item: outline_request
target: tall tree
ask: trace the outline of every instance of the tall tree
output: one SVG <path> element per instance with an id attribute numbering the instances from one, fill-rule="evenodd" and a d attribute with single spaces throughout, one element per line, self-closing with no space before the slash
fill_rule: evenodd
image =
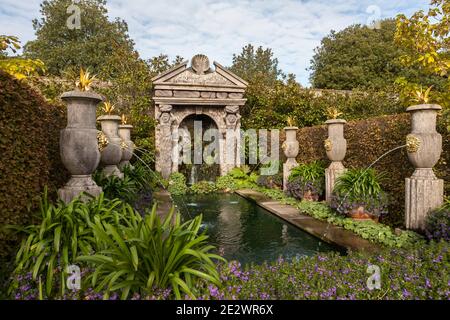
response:
<path id="1" fill-rule="evenodd" d="M 46 0 L 41 3 L 40 12 L 43 16 L 39 19 L 33 19 L 33 25 L 37 39 L 26 43 L 23 54 L 28 57 L 41 59 L 46 64 L 48 73 L 55 75 L 61 75 L 64 70 L 71 68 L 89 67 L 93 72 L 107 77 L 114 76 L 114 71 L 103 68 L 109 59 L 114 59 L 114 52 L 118 47 L 133 55 L 133 42 L 128 35 L 128 27 L 125 21 L 117 18 L 113 21 L 108 20 L 105 0 L 81 0 L 75 4 L 70 0 Z M 74 25 L 72 19 L 78 19 L 79 12 L 79 26 Z M 74 6 L 80 10 L 75 10 Z"/>
<path id="2" fill-rule="evenodd" d="M 264 49 L 260 46 L 256 50 L 250 43 L 244 47 L 239 55 L 233 54 L 233 61 L 230 70 L 245 80 L 251 82 L 258 81 L 270 86 L 274 84 L 283 74 L 278 65 L 278 59 L 273 57 L 273 51 L 269 48 Z"/>
<path id="3" fill-rule="evenodd" d="M 310 80 L 314 88 L 318 88 L 350 90 L 356 88 L 380 90 L 393 85 L 396 78 L 402 76 L 413 78 L 422 78 L 427 77 L 429 81 L 439 82 L 438 78 L 429 77 L 416 69 L 405 66 L 400 62 L 400 57 L 407 53 L 408 49 L 394 43 L 396 27 L 395 19 L 382 20 L 379 29 L 360 25 L 353 25 L 339 32 L 332 31 L 329 35 L 322 39 L 321 45 L 315 51 L 310 68 L 312 72 Z"/>
<path id="4" fill-rule="evenodd" d="M 402 62 L 405 66 L 418 69 L 431 76 L 440 78 L 443 85 L 434 87 L 430 97 L 430 102 L 436 102 L 440 104 L 444 107 L 443 115 L 447 125 L 447 129 L 450 133 L 450 36 L 450 0 L 431 0 L 429 11 L 425 12 L 422 10 L 415 13 L 409 18 L 404 15 L 397 16 L 397 30 L 395 39 L 398 44 L 409 49 L 407 53 L 401 57 Z M 403 97 L 408 98 L 408 91 L 415 91 L 422 86 L 428 86 L 433 84 L 420 79 L 416 79 L 409 77 L 404 77 L 397 81 L 403 85 Z"/>

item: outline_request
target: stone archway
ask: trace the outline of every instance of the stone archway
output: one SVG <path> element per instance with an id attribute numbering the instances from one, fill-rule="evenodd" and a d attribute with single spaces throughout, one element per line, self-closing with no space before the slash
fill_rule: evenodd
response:
<path id="1" fill-rule="evenodd" d="M 234 167 L 240 165 L 239 144 L 240 118 L 239 109 L 247 102 L 243 97 L 247 83 L 214 61 L 215 70 L 211 70 L 208 58 L 203 55 L 197 55 L 192 58 L 191 67 L 187 66 L 188 60 L 153 79 L 154 86 L 155 118 L 158 122 L 156 129 L 156 169 L 166 179 L 171 173 L 178 171 L 178 159 L 175 151 L 178 146 L 178 140 L 177 131 L 183 119 L 191 115 L 207 115 L 215 122 L 220 134 L 220 172 L 222 176 Z M 230 137 L 236 140 L 236 147 L 231 153 L 227 147 L 230 142 Z"/>
<path id="2" fill-rule="evenodd" d="M 179 161 L 177 170 L 185 175 L 189 184 L 193 184 L 199 181 L 214 181 L 220 174 L 220 166 L 219 162 L 220 152 L 219 132 L 217 122 L 205 113 L 200 114 L 191 114 L 187 116 L 180 122 L 178 130 L 181 130 L 179 142 L 182 146 L 185 143 L 189 152 L 185 155 L 183 150 L 183 156 L 187 157 L 187 161 Z M 173 165 L 178 165 L 174 161 Z"/>

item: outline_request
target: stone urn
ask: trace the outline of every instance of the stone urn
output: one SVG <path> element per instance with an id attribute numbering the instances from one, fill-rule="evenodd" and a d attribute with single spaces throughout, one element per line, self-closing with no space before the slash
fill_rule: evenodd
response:
<path id="1" fill-rule="evenodd" d="M 287 191 L 287 183 L 292 169 L 298 165 L 296 158 L 299 152 L 299 143 L 297 140 L 297 133 L 298 127 L 284 127 L 286 139 L 282 146 L 284 153 L 287 158 L 286 162 L 283 165 L 283 190 Z"/>
<path id="2" fill-rule="evenodd" d="M 406 228 L 422 230 L 425 225 L 425 219 L 429 212 L 441 206 L 443 202 L 443 180 L 437 178 L 432 169 L 439 160 L 442 152 L 442 137 L 436 130 L 437 112 L 442 109 L 441 106 L 433 104 L 425 104 L 408 107 L 407 112 L 411 112 L 411 132 L 406 138 L 406 145 L 408 157 L 415 170 L 412 176 L 406 179 L 405 210 L 406 208 Z"/>
<path id="3" fill-rule="evenodd" d="M 325 122 L 328 128 L 328 138 L 324 142 L 324 147 L 328 158 L 331 162 L 330 166 L 325 171 L 325 194 L 327 202 L 331 202 L 331 199 L 336 179 L 345 172 L 345 168 L 342 163 L 345 157 L 347 149 L 347 142 L 344 136 L 344 128 L 346 121 L 342 119 L 332 119 Z"/>
<path id="4" fill-rule="evenodd" d="M 122 158 L 119 164 L 119 167 L 122 171 L 125 166 L 131 166 L 130 161 L 133 155 L 133 153 L 135 146 L 133 142 L 131 140 L 131 131 L 133 127 L 132 125 L 124 124 L 120 125 L 119 124 L 118 134 L 122 141 Z"/>
<path id="5" fill-rule="evenodd" d="M 96 122 L 96 110 L 98 103 L 104 99 L 101 96 L 93 92 L 71 91 L 62 94 L 61 98 L 67 105 L 67 127 L 60 132 L 60 153 L 63 164 L 71 174 L 71 178 L 64 187 L 58 190 L 58 197 L 67 204 L 83 192 L 97 197 L 102 191 L 101 187 L 97 186 L 92 178 L 92 174 L 98 166 L 100 159 L 100 153 L 98 149 Z"/>
<path id="6" fill-rule="evenodd" d="M 122 140 L 119 135 L 118 131 L 121 118 L 120 116 L 112 115 L 103 115 L 97 119 L 101 125 L 102 133 L 106 136 L 107 144 L 101 149 L 101 162 L 104 166 L 103 172 L 105 176 L 116 176 L 123 179 L 123 173 L 119 170 L 118 166 L 122 159 Z"/>

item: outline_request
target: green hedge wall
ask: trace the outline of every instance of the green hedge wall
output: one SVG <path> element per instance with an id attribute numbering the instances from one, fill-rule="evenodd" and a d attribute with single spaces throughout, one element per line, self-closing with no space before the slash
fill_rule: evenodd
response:
<path id="1" fill-rule="evenodd" d="M 38 93 L 23 81 L 19 81 L 0 70 L 0 153 L 1 157 L 0 166 L 0 226 L 2 227 L 8 224 L 23 224 L 28 222 L 30 218 L 30 212 L 38 206 L 38 200 L 47 184 L 50 196 L 55 197 L 57 188 L 61 186 L 68 178 L 68 174 L 60 160 L 59 151 L 59 138 L 60 130 L 66 126 L 65 106 L 59 105 L 51 105 Z M 0 234 L 0 255 L 5 254 L 8 248 L 15 240 L 1 229 Z"/>
<path id="2" fill-rule="evenodd" d="M 365 120 L 351 121 L 346 124 L 344 133 L 348 147 L 344 165 L 348 168 L 364 168 L 368 166 L 384 153 L 394 148 L 405 144 L 406 135 L 410 133 L 410 114 L 399 114 L 372 118 Z M 402 226 L 404 219 L 404 198 L 405 178 L 410 176 L 414 170 L 413 166 L 409 163 L 405 148 L 393 152 L 382 159 L 373 166 L 376 170 L 386 172 L 386 179 L 383 183 L 383 187 L 391 197 L 390 213 L 384 222 L 393 226 Z M 300 151 L 296 161 L 303 163 L 315 160 L 323 160 L 327 165 L 329 164 L 323 144 L 327 136 L 327 129 L 326 125 L 311 127 L 299 128 L 297 135 Z M 450 195 L 450 138 L 442 122 L 437 130 L 443 135 L 443 154 L 435 169 L 437 176 L 445 180 L 446 195 Z"/>

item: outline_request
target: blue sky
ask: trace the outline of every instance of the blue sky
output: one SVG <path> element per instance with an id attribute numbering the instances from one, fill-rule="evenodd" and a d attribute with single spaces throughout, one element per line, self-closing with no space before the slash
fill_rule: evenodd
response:
<path id="1" fill-rule="evenodd" d="M 173 58 L 178 54 L 187 59 L 198 53 L 207 54 L 210 58 L 226 66 L 231 64 L 233 53 L 239 53 L 244 45 L 251 43 L 255 46 L 269 47 L 273 49 L 283 71 L 287 73 L 294 73 L 303 85 L 308 85 L 309 72 L 305 70 L 308 66 L 314 50 L 320 43 L 321 38 L 328 34 L 331 29 L 340 30 L 354 23 L 368 24 L 375 19 L 393 17 L 399 13 L 411 14 L 420 9 L 427 9 L 429 0 L 184 0 L 180 1 L 168 0 L 107 0 L 107 6 L 110 18 L 120 17 L 128 22 L 130 35 L 136 43 L 136 47 L 142 57 L 146 59 L 164 52 Z M 31 20 L 40 16 L 39 11 L 40 0 L 0 0 L 0 34 L 17 35 L 23 43 L 34 38 Z"/>

